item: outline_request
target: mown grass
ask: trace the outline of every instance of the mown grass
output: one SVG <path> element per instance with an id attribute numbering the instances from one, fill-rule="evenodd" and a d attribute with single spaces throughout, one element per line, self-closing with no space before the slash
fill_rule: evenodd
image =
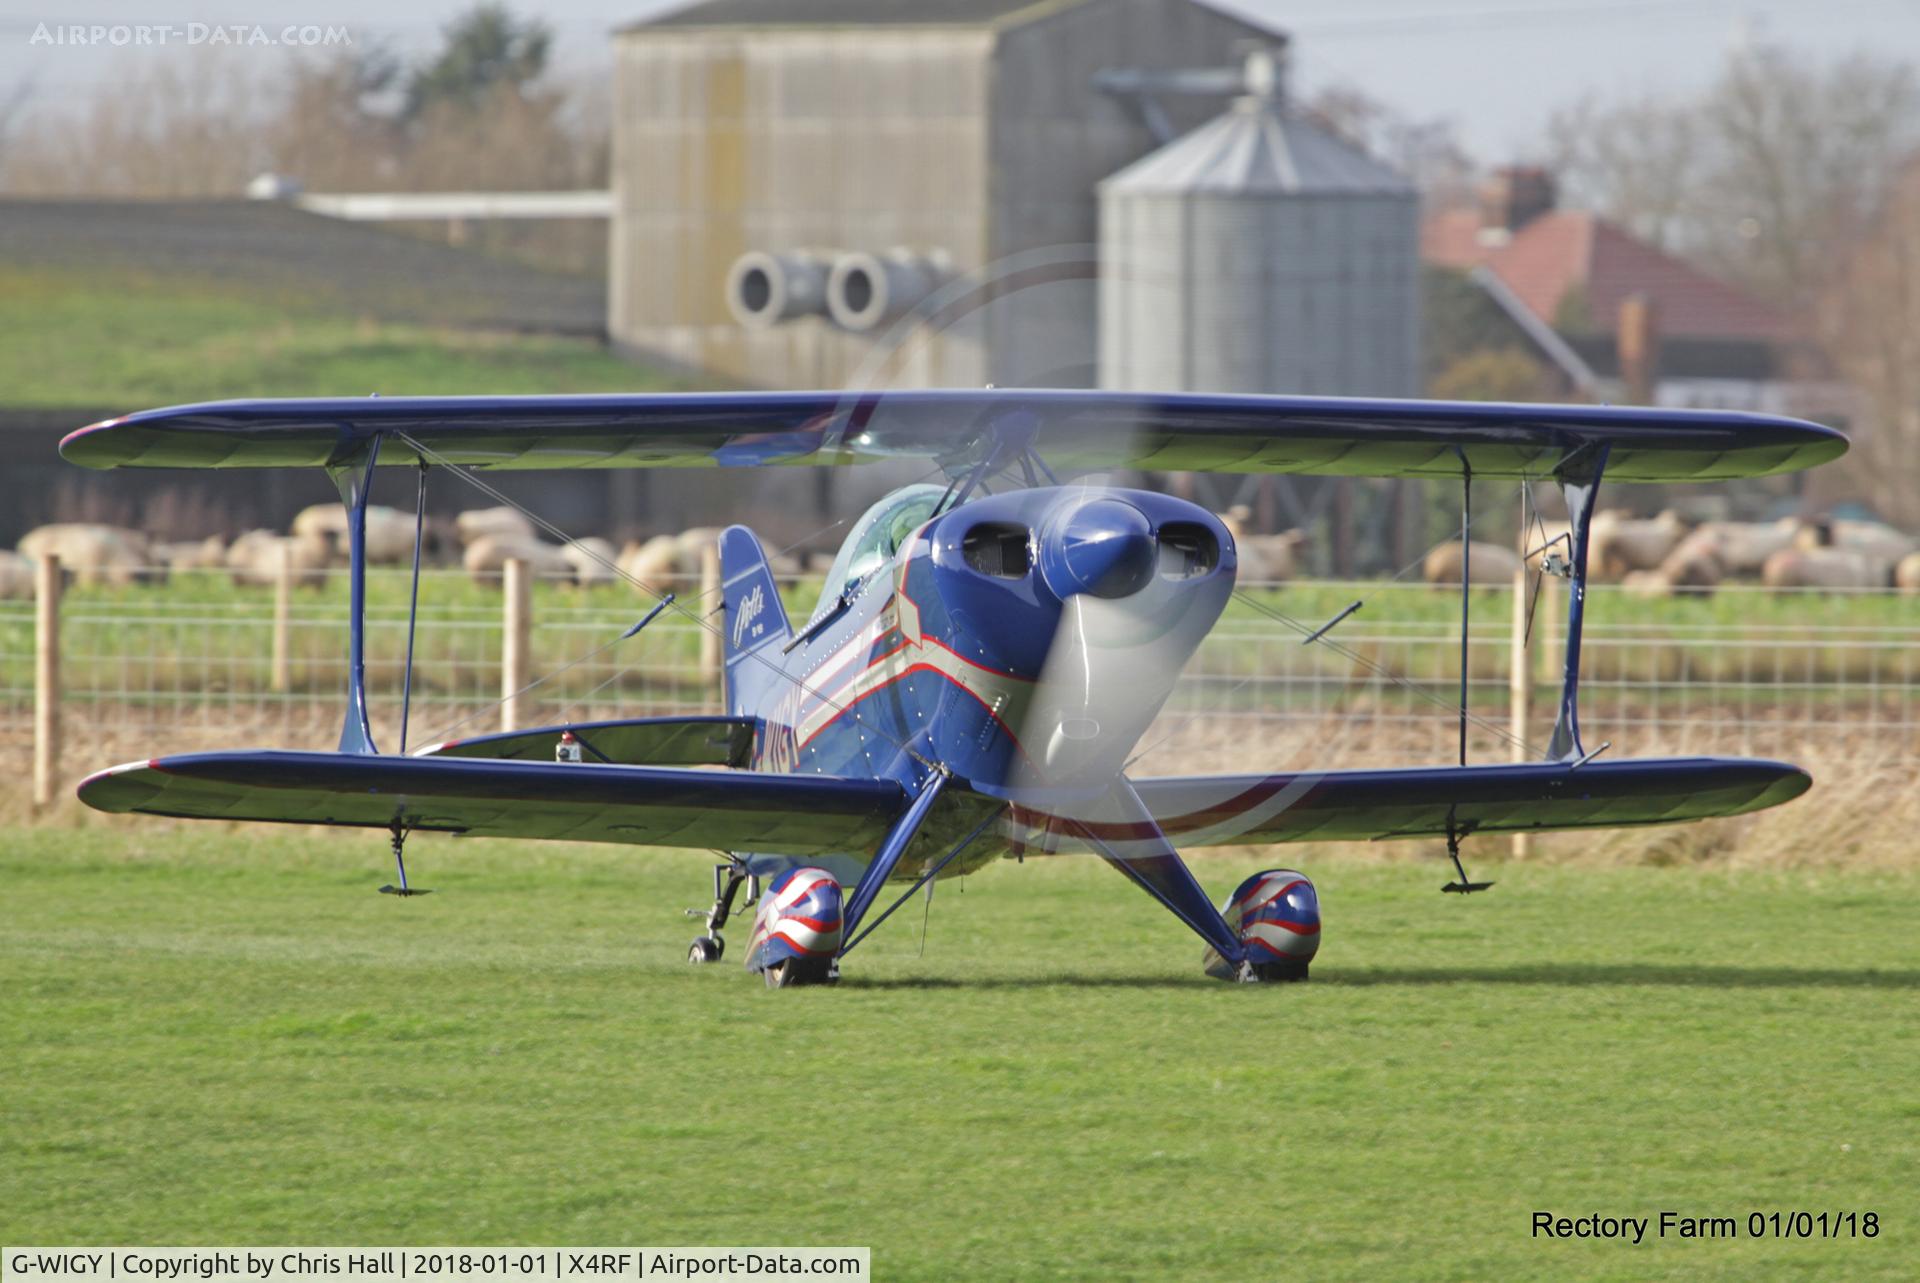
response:
<path id="1" fill-rule="evenodd" d="M 496 333 L 357 318 L 294 295 L 189 276 L 169 277 L 114 268 L 1 266 L 0 276 L 0 400 L 13 407 L 144 407 L 169 403 L 252 396 L 426 395 L 638 391 L 669 386 L 661 372 L 620 360 L 592 340 Z"/>
<path id="2" fill-rule="evenodd" d="M 1242 989 L 1203 979 L 1192 937 L 1111 872 L 1082 860 L 999 866 L 937 895 L 924 957 L 916 905 L 854 955 L 838 991 L 769 993 L 728 962 L 696 971 L 681 961 L 707 871 L 699 854 L 418 840 L 410 865 L 435 896 L 403 903 L 372 893 L 386 873 L 380 836 L 162 826 L 7 832 L 1 857 L 8 1123 L 0 1139 L 0 1239 L 16 1243 L 869 1243 L 878 1278 L 1910 1278 L 1920 1203 L 1920 1039 L 1910 1018 L 1920 979 L 1920 876 L 1893 874 L 1485 866 L 1500 887 L 1468 901 L 1437 895 L 1438 867 L 1290 850 L 1318 879 L 1329 915 L 1324 953 L 1309 986 Z M 1883 1228 L 1875 1241 L 1566 1243 L 1531 1238 L 1530 1213 L 1644 1215 L 1669 1208 L 1688 1214 L 1875 1210 Z M 1259 865 L 1224 858 L 1198 867 L 1216 893 Z"/>

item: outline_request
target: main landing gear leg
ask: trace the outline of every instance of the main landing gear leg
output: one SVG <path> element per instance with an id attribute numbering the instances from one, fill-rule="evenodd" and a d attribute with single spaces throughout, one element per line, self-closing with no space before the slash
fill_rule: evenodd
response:
<path id="1" fill-rule="evenodd" d="M 744 864 L 736 860 L 714 866 L 714 903 L 705 913 L 707 933 L 696 938 L 689 947 L 688 960 L 692 965 L 718 962 L 724 954 L 725 943 L 720 933 L 734 910 L 734 901 L 743 883 L 750 883 L 748 898 L 743 908 L 751 908 L 760 897 L 759 878 L 749 874 Z M 692 917 L 703 917 L 703 910 L 690 908 L 685 912 Z"/>

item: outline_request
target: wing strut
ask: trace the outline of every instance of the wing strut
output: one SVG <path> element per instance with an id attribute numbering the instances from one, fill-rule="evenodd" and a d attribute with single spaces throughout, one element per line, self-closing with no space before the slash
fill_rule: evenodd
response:
<path id="1" fill-rule="evenodd" d="M 850 941 L 856 939 L 855 931 L 915 836 L 951 777 L 946 768 L 942 767 L 929 776 L 906 810 L 893 822 L 874 858 L 862 873 L 844 908 L 842 939 Z"/>
<path id="2" fill-rule="evenodd" d="M 1460 689 L 1458 731 L 1458 749 L 1459 765 L 1466 766 L 1469 711 L 1469 637 L 1471 597 L 1471 547 L 1470 530 L 1472 523 L 1472 468 L 1465 451 L 1455 447 L 1461 463 L 1463 486 L 1461 528 L 1461 605 L 1462 613 L 1460 647 Z"/>
<path id="3" fill-rule="evenodd" d="M 1161 903 L 1222 956 L 1237 967 L 1246 961 L 1247 951 L 1191 873 L 1130 781 L 1121 775 L 1106 800 L 1124 817 L 1116 825 L 1061 816 L 1068 828 L 1088 842 L 1100 856 Z M 1139 854 L 1124 854 L 1107 841 L 1113 835 L 1128 846 L 1146 848 Z"/>
<path id="4" fill-rule="evenodd" d="M 1577 703 L 1580 656 L 1590 548 L 1590 527 L 1600 483 L 1611 447 L 1603 442 L 1574 451 L 1556 470 L 1569 513 L 1572 540 L 1563 683 L 1557 718 L 1546 756 L 1549 761 L 1576 761 L 1586 755 L 1580 738 Z"/>
<path id="5" fill-rule="evenodd" d="M 856 937 L 850 937 L 842 947 L 839 956 L 843 957 L 881 925 L 893 913 L 924 887 L 933 881 L 942 870 L 966 850 L 992 822 L 1006 813 L 1006 807 L 988 810 L 967 834 L 939 860 L 930 865 L 916 882 L 875 919 L 874 923 Z"/>
<path id="6" fill-rule="evenodd" d="M 377 754 L 370 725 L 366 692 L 364 656 L 366 551 L 365 546 L 366 509 L 382 437 L 376 434 L 358 442 L 327 469 L 340 493 L 348 518 L 350 591 L 348 701 L 337 751 L 342 753 Z"/>

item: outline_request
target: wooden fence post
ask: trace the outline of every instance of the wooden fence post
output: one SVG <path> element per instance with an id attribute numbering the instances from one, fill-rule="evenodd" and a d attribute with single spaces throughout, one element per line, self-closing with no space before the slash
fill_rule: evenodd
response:
<path id="1" fill-rule="evenodd" d="M 1564 646 L 1559 639 L 1559 613 L 1567 590 L 1560 582 L 1546 583 L 1541 591 L 1532 629 L 1535 640 L 1532 644 L 1534 681 L 1558 690 Z"/>
<path id="2" fill-rule="evenodd" d="M 721 603 L 721 573 L 718 543 L 704 545 L 701 554 L 701 578 L 697 609 L 703 621 L 718 618 L 724 620 L 724 615 L 716 613 Z M 701 628 L 699 668 L 702 683 L 712 686 L 718 699 L 721 669 L 721 639 L 719 627 Z"/>
<path id="3" fill-rule="evenodd" d="M 506 561 L 503 568 L 503 633 L 501 671 L 501 731 L 512 731 L 520 728 L 521 701 L 519 692 L 530 683 L 531 573 L 529 562 L 515 557 Z"/>
<path id="4" fill-rule="evenodd" d="M 40 557 L 36 567 L 35 692 L 33 787 L 33 802 L 36 809 L 51 806 L 58 784 L 61 742 L 59 609 L 61 592 L 60 560 L 51 554 Z"/>
<path id="5" fill-rule="evenodd" d="M 278 544 L 271 645 L 270 690 L 277 693 L 285 693 L 291 689 L 290 672 L 290 613 L 293 572 L 291 539 L 282 539 Z"/>

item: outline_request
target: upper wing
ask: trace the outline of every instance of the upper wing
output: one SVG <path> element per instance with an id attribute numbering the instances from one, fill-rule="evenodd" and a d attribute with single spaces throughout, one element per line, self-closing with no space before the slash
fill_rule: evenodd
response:
<path id="1" fill-rule="evenodd" d="M 734 771 L 428 757 L 424 758 L 264 750 L 180 755 L 117 767 L 90 777 L 78 789 L 81 800 L 101 810 L 185 817 L 433 830 L 480 836 L 565 839 L 724 850 L 768 850 L 803 855 L 872 851 L 906 804 L 905 791 L 891 781 Z"/>
<path id="2" fill-rule="evenodd" d="M 1674 482 L 1767 475 L 1812 467 L 1845 453 L 1847 438 L 1831 428 L 1790 418 L 1722 411 L 1268 396 L 976 389 L 870 393 L 786 392 L 518 397 L 299 399 L 214 402 L 147 411 L 83 428 L 62 441 L 62 456 L 85 467 L 205 467 L 324 465 L 350 460 L 369 436 L 383 436 L 380 464 L 413 465 L 422 453 L 395 434 L 404 434 L 437 460 L 494 469 L 831 464 L 900 457 L 936 460 L 956 472 L 979 458 L 998 433 L 1028 440 L 1055 472 L 1128 469 L 1460 477 L 1463 454 L 1476 479 L 1540 479 L 1576 449 L 1605 443 L 1608 481 Z"/>
<path id="3" fill-rule="evenodd" d="M 1136 789 L 1173 843 L 1178 847 L 1444 836 L 1448 831 L 1488 833 L 1650 825 L 1740 814 L 1788 802 L 1810 788 L 1811 778 L 1798 767 L 1762 759 L 1680 758 L 1592 762 L 1573 770 L 1563 763 L 1360 770 L 1271 775 L 1152 778 L 1135 781 Z"/>

